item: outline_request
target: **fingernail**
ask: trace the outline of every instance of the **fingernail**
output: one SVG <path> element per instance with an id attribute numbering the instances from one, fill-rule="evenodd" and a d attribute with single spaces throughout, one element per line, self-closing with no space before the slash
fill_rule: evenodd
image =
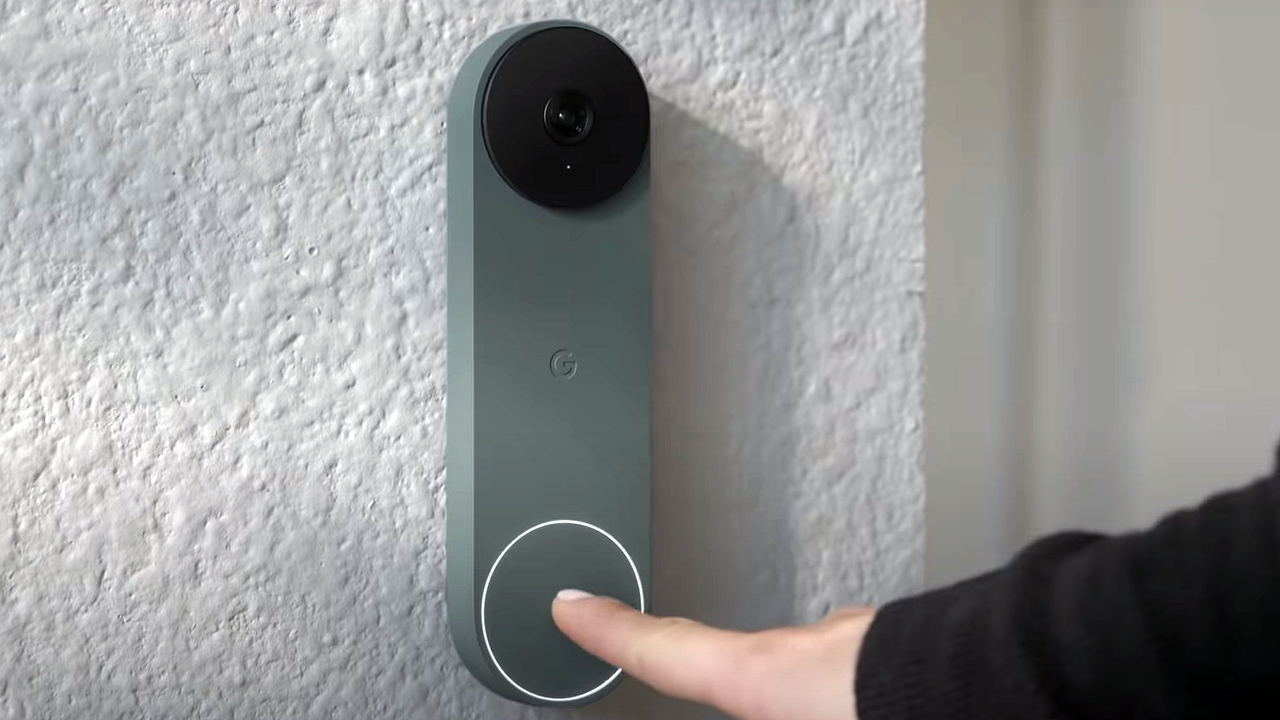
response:
<path id="1" fill-rule="evenodd" d="M 593 594 L 581 590 L 573 589 L 562 589 L 557 593 L 556 600 L 571 601 L 594 597 Z"/>

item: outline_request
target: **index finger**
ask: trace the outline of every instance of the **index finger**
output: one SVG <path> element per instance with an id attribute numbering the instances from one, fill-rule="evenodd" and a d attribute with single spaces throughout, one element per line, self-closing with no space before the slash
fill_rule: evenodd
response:
<path id="1" fill-rule="evenodd" d="M 684 618 L 660 617 L 641 613 L 628 605 L 610 598 L 590 596 L 577 599 L 556 599 L 552 606 L 553 618 L 562 632 L 586 651 L 663 693 L 682 699 L 721 707 L 731 684 L 738 675 L 738 665 L 743 655 L 745 634 L 713 628 Z"/>

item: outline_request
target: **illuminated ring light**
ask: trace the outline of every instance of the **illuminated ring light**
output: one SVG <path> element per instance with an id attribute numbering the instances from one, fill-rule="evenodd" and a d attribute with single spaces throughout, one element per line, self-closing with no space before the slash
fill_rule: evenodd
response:
<path id="1" fill-rule="evenodd" d="M 560 519 L 540 523 L 522 532 L 509 542 L 499 554 L 491 567 L 484 583 L 480 604 L 480 620 L 482 637 L 489 657 L 501 676 L 515 688 L 535 699 L 547 702 L 571 702 L 585 698 L 603 689 L 619 677 L 622 671 L 618 669 L 603 682 L 590 690 L 570 697 L 552 697 L 540 695 L 525 688 L 511 678 L 501 666 L 492 650 L 487 632 L 486 613 L 487 596 L 492 578 L 497 567 L 507 552 L 523 538 L 537 530 L 554 525 L 570 525 L 584 527 L 599 533 L 613 543 L 626 559 L 636 580 L 640 601 L 639 611 L 645 613 L 643 585 L 636 564 L 623 545 L 611 534 L 599 527 L 586 522 L 567 519 Z"/>

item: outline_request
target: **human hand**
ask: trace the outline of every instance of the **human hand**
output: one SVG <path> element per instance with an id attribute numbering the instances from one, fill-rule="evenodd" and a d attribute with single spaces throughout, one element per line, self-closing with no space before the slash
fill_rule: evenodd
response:
<path id="1" fill-rule="evenodd" d="M 742 720 L 856 720 L 854 685 L 857 654 L 875 611 L 870 608 L 843 609 L 812 625 L 780 628 L 748 633 L 716 629 L 688 619 L 644 614 L 619 601 L 566 589 L 552 603 L 553 618 L 562 632 L 585 650 L 665 694 L 713 707 Z"/>

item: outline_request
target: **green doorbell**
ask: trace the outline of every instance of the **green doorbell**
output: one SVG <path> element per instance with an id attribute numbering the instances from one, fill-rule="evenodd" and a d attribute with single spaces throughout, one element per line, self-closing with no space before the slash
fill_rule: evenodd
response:
<path id="1" fill-rule="evenodd" d="M 559 589 L 574 588 L 618 598 L 642 610 L 650 609 L 650 463 L 651 313 L 649 103 L 645 82 L 632 59 L 610 38 L 590 25 L 552 20 L 504 30 L 481 43 L 464 62 L 453 86 L 448 109 L 448 187 L 447 604 L 454 644 L 469 670 L 490 689 L 510 699 L 536 705 L 583 705 L 615 688 L 621 672 L 583 652 L 559 632 L 551 619 L 550 604 Z"/>

